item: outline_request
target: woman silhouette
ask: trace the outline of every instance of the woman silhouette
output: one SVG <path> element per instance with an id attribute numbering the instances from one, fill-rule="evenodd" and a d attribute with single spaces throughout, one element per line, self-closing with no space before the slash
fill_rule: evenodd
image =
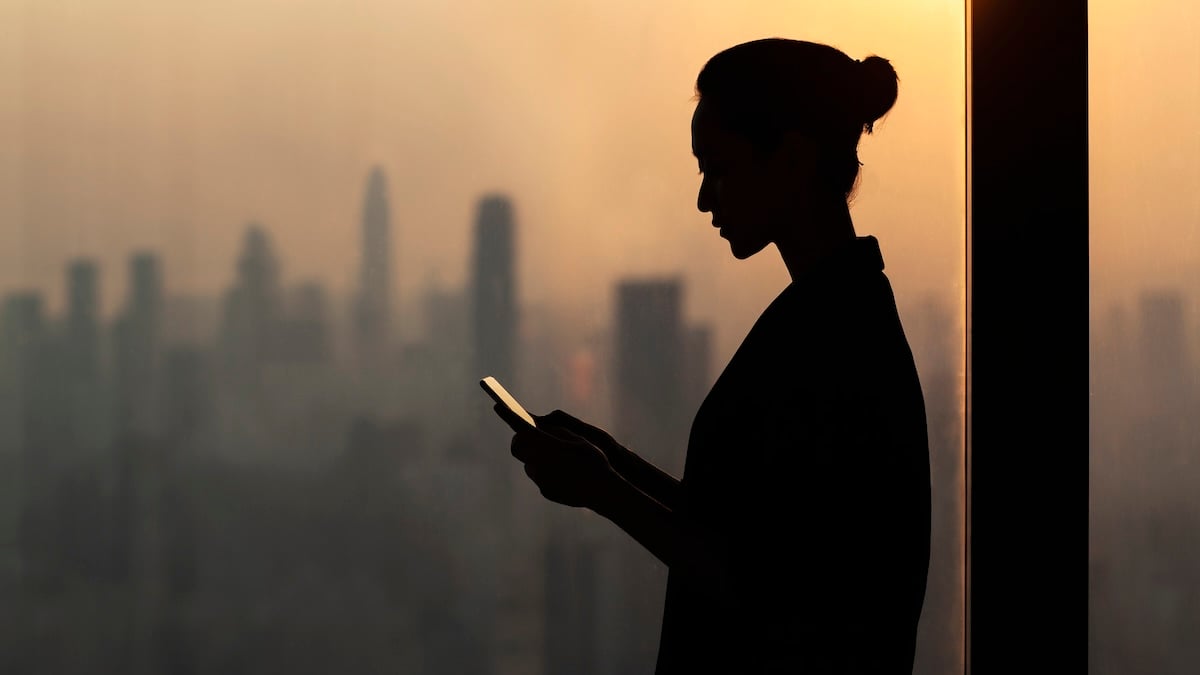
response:
<path id="1" fill-rule="evenodd" d="M 691 148 L 703 175 L 697 202 L 740 260 L 775 243 L 792 281 L 761 314 L 701 405 L 693 421 L 682 480 L 673 479 L 621 445 L 605 432 L 558 410 L 538 419 L 539 429 L 515 433 L 511 451 L 548 500 L 593 510 L 618 525 L 670 568 L 656 673 L 911 673 L 928 566 L 930 527 L 929 459 L 923 395 L 876 239 L 856 236 L 848 207 L 860 173 L 857 149 L 861 134 L 894 105 L 898 79 L 889 62 L 874 55 L 859 62 L 828 45 L 769 38 L 738 45 L 713 56 L 698 76 Z"/>

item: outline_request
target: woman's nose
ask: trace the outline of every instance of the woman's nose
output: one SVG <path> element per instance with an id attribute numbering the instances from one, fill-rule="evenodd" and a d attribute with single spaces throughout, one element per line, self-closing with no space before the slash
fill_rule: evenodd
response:
<path id="1" fill-rule="evenodd" d="M 700 212 L 704 213 L 711 212 L 713 207 L 712 201 L 710 180 L 706 177 L 704 177 L 699 188 L 697 198 L 697 207 Z"/>

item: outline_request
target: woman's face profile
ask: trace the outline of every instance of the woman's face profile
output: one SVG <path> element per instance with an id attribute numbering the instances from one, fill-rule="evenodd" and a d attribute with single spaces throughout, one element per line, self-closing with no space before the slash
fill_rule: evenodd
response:
<path id="1" fill-rule="evenodd" d="M 712 225 L 720 229 L 720 236 L 729 241 L 732 254 L 738 259 L 749 258 L 776 240 L 782 226 L 797 226 L 794 222 L 801 177 L 795 170 L 797 162 L 786 161 L 790 153 L 777 151 L 764 155 L 757 153 L 748 140 L 723 128 L 709 105 L 703 99 L 697 106 L 692 119 L 692 145 L 702 176 L 697 198 L 697 208 L 702 212 L 712 214 Z"/>

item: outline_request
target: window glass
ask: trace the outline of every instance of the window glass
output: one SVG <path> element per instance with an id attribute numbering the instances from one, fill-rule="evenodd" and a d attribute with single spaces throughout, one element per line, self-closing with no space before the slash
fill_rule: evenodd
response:
<path id="1" fill-rule="evenodd" d="M 858 233 L 878 237 L 925 390 L 934 494 L 932 559 L 915 673 L 960 673 L 963 653 L 963 451 L 965 173 L 964 4 L 929 0 L 884 7 L 875 2 L 556 1 L 218 0 L 203 2 L 0 0 L 0 524 L 0 668 L 6 672 L 573 673 L 653 672 L 667 571 L 607 521 L 544 501 L 508 454 L 508 435 L 476 382 L 495 374 L 531 412 L 562 409 L 611 430 L 678 477 L 692 414 L 754 321 L 789 279 L 774 248 L 739 263 L 696 207 L 697 174 L 688 136 L 696 75 L 710 55 L 743 41 L 776 35 L 829 43 L 860 59 L 875 53 L 891 60 L 901 79 L 897 106 L 859 146 L 864 171 L 852 211 Z M 1190 304 L 1183 281 L 1195 279 L 1194 154 L 1196 98 L 1194 21 L 1160 19 L 1176 40 L 1151 39 L 1150 20 L 1128 8 L 1139 32 L 1113 21 L 1112 64 L 1122 86 L 1095 87 L 1094 110 L 1112 112 L 1106 186 L 1120 189 L 1096 211 L 1114 225 L 1096 297 L 1106 311 L 1105 346 L 1121 345 L 1110 390 L 1114 442 L 1152 431 L 1161 442 L 1135 444 L 1153 463 L 1098 446 L 1113 473 L 1135 482 L 1112 490 L 1154 510 L 1112 509 L 1095 579 L 1128 590 L 1102 595 L 1149 640 L 1163 641 L 1189 604 L 1165 585 L 1189 568 L 1179 558 L 1117 552 L 1176 550 L 1164 542 L 1187 535 L 1184 506 L 1183 412 L 1161 426 L 1137 426 L 1127 375 L 1152 360 L 1165 388 L 1181 386 Z M 661 354 L 682 354 L 684 366 L 629 393 L 616 375 L 621 358 L 653 367 Z M 672 391 L 674 424 L 645 424 L 630 396 L 657 398 L 652 386 Z M 1130 297 L 1140 264 L 1161 275 L 1149 300 Z M 1154 64 L 1155 78 L 1134 77 L 1129 60 Z M 1122 172 L 1145 167 L 1154 178 L 1133 186 Z M 1140 351 L 1143 320 L 1155 331 L 1154 349 Z M 1101 280 L 1122 293 L 1100 296 Z"/>
<path id="2" fill-rule="evenodd" d="M 1089 103 L 1091 271 L 1091 426 L 1089 622 L 1090 673 L 1191 673 L 1200 667 L 1200 647 L 1194 638 L 1200 628 L 1200 539 L 1200 504 L 1198 500 L 1200 425 L 1197 371 L 1197 310 L 1200 297 L 1200 198 L 1194 188 L 1200 181 L 1200 135 L 1194 123 L 1200 113 L 1200 14 L 1192 3 L 1163 0 L 1138 3 L 1115 1 L 1089 3 Z"/>

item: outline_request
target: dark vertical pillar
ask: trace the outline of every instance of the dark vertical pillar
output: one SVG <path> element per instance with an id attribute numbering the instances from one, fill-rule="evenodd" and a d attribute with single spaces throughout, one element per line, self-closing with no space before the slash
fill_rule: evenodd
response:
<path id="1" fill-rule="evenodd" d="M 975 674 L 1024 672 L 1083 673 L 1087 668 L 1088 395 L 1088 84 L 1086 0 L 970 0 L 968 15 L 970 159 L 968 454 L 968 663 Z"/>

